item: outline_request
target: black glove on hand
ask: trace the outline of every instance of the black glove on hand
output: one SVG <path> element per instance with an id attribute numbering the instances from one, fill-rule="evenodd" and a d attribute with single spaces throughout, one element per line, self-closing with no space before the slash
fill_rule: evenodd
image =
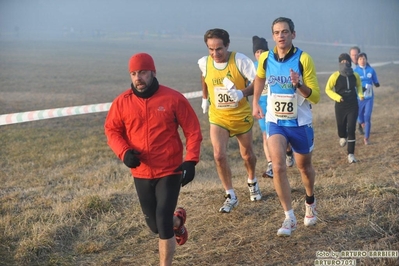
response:
<path id="1" fill-rule="evenodd" d="M 174 170 L 174 172 L 182 171 L 182 175 L 181 182 L 182 187 L 184 186 L 193 180 L 195 175 L 195 168 L 196 162 L 192 161 L 184 161 L 179 167 Z"/>
<path id="2" fill-rule="evenodd" d="M 139 158 L 135 155 L 139 155 L 140 154 L 138 151 L 134 150 L 127 150 L 125 154 L 123 160 L 124 164 L 128 167 L 130 168 L 134 168 L 138 167 L 141 164 Z"/>

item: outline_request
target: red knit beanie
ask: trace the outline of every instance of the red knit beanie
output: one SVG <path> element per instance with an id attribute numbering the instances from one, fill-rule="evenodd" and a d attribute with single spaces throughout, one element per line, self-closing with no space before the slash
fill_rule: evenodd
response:
<path id="1" fill-rule="evenodd" d="M 135 54 L 130 58 L 128 66 L 129 73 L 140 70 L 148 70 L 156 72 L 154 61 L 152 57 L 149 54 L 145 53 L 139 53 Z"/>

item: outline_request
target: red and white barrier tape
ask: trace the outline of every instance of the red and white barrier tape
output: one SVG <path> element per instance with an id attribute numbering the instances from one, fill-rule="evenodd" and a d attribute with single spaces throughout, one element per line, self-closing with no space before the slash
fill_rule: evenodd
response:
<path id="1" fill-rule="evenodd" d="M 46 119 L 68 116 L 102 112 L 108 111 L 112 103 L 100 103 L 98 104 L 76 106 L 59 108 L 42 110 L 31 111 L 25 112 L 15 113 L 0 115 L 0 126 L 4 125 L 27 122 Z M 202 96 L 202 91 L 195 91 L 197 92 L 182 93 L 188 99 L 197 98 Z"/>

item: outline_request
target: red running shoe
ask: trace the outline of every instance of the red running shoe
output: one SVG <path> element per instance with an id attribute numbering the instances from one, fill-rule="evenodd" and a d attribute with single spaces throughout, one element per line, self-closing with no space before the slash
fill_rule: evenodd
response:
<path id="1" fill-rule="evenodd" d="M 181 222 L 179 227 L 175 227 L 173 228 L 174 230 L 176 241 L 178 245 L 184 245 L 188 238 L 188 233 L 186 228 L 184 225 L 184 224 L 186 220 L 186 211 L 182 207 L 178 207 L 174 213 L 174 217 L 175 216 L 179 218 Z"/>

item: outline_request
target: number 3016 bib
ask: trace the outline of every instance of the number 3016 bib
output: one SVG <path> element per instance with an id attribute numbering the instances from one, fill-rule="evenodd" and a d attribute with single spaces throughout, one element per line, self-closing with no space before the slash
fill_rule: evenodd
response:
<path id="1" fill-rule="evenodd" d="M 215 87 L 214 89 L 215 105 L 217 109 L 227 109 L 236 108 L 238 105 L 238 103 L 234 102 L 231 98 L 227 92 L 227 88 L 223 87 Z"/>
<path id="2" fill-rule="evenodd" d="M 298 108 L 297 99 L 296 94 L 273 94 L 271 95 L 272 99 L 271 98 L 274 109 L 274 115 L 277 119 L 284 120 L 288 120 L 297 119 L 298 115 L 297 116 Z"/>

